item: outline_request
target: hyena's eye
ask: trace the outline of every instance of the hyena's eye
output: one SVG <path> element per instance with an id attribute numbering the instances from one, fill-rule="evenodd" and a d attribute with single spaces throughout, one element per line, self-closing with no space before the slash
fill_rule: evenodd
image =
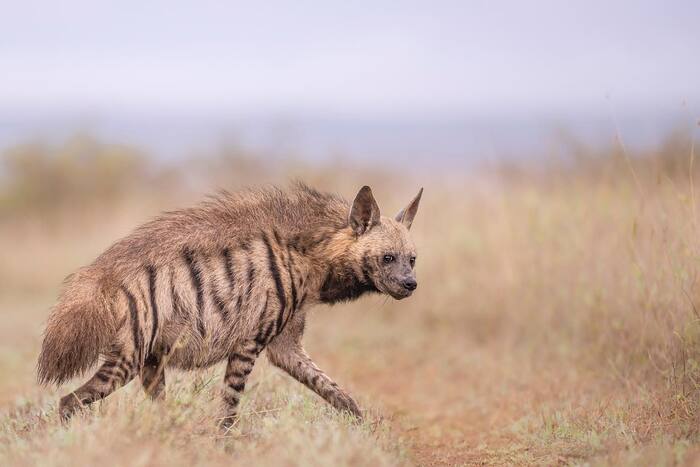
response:
<path id="1" fill-rule="evenodd" d="M 384 263 L 390 263 L 394 261 L 395 259 L 396 258 L 392 255 L 388 254 L 386 255 L 384 255 L 383 259 Z"/>
<path id="2" fill-rule="evenodd" d="M 416 258 L 417 257 L 413 256 L 411 258 L 410 256 L 409 263 L 410 261 L 410 266 L 413 268 L 415 266 Z"/>

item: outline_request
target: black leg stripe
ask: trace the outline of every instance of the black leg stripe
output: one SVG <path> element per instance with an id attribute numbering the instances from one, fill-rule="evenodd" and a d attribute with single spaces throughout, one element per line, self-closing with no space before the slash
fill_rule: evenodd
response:
<path id="1" fill-rule="evenodd" d="M 212 294 L 213 300 L 217 310 L 222 317 L 225 323 L 228 321 L 228 311 L 226 307 L 226 302 L 222 299 L 216 286 L 216 284 L 212 283 Z"/>
<path id="2" fill-rule="evenodd" d="M 268 343 L 269 335 L 273 322 L 268 325 L 267 329 L 263 330 L 263 325 L 265 317 L 267 313 L 268 302 L 269 298 L 269 292 L 266 296 L 265 304 L 264 304 L 261 315 L 261 326 L 259 331 L 255 338 L 255 342 L 260 347 L 264 347 Z"/>
<path id="3" fill-rule="evenodd" d="M 111 373 L 106 372 L 102 370 L 101 370 L 96 373 L 95 377 L 103 383 L 108 383 L 111 379 Z"/>
<path id="4" fill-rule="evenodd" d="M 243 391 L 245 387 L 245 382 L 237 382 L 239 383 L 231 384 L 229 387 L 233 389 L 234 391 L 239 392 L 239 393 Z"/>
<path id="5" fill-rule="evenodd" d="M 307 297 L 306 293 L 305 291 L 302 295 L 302 296 L 296 309 L 298 310 L 302 308 L 304 304 Z"/>
<path id="6" fill-rule="evenodd" d="M 138 312 L 136 301 L 133 295 L 123 285 L 121 289 L 126 296 L 128 301 L 131 321 L 133 338 L 134 345 L 136 352 L 138 361 L 141 361 L 141 355 L 143 344 L 143 337 L 141 333 Z"/>
<path id="7" fill-rule="evenodd" d="M 114 370 L 119 370 L 124 373 L 123 374 L 123 378 L 126 379 L 130 376 L 133 371 L 134 367 L 132 363 L 129 361 L 125 360 L 119 363 L 119 366 Z"/>
<path id="8" fill-rule="evenodd" d="M 251 258 L 249 256 L 247 263 L 248 269 L 248 281 L 246 293 L 246 303 L 250 302 L 251 297 L 252 293 L 252 289 L 255 282 L 256 276 L 257 273 Z"/>
<path id="9" fill-rule="evenodd" d="M 112 374 L 116 376 L 121 379 L 126 379 L 130 373 L 131 370 L 125 368 L 121 366 L 112 369 Z"/>
<path id="10" fill-rule="evenodd" d="M 293 310 L 296 310 L 298 308 L 297 295 L 296 283 L 296 279 L 293 272 L 294 261 L 292 255 L 291 250 L 288 245 L 287 249 L 288 259 L 289 260 L 287 266 L 289 276 L 292 290 L 292 298 Z"/>
<path id="11" fill-rule="evenodd" d="M 158 310 L 156 298 L 156 285 L 157 273 L 155 268 L 151 265 L 148 267 L 149 285 L 149 292 L 151 305 L 152 317 L 152 325 L 151 340 L 149 349 L 149 353 L 153 352 L 153 348 L 157 333 L 158 327 Z"/>
<path id="12" fill-rule="evenodd" d="M 107 360 L 103 362 L 101 368 L 104 369 L 110 369 L 115 367 L 118 365 L 118 361 L 112 360 Z"/>
<path id="13" fill-rule="evenodd" d="M 292 315 L 296 310 L 298 305 L 297 300 L 297 291 L 295 282 L 295 278 L 293 274 L 292 269 L 288 262 L 287 267 L 290 280 L 292 296 L 292 307 L 289 312 L 279 332 L 281 333 L 283 331 Z M 292 258 L 290 253 L 289 259 L 291 262 Z"/>
<path id="14" fill-rule="evenodd" d="M 240 371 L 236 370 L 229 373 L 228 377 L 232 377 L 237 379 L 246 378 L 250 374 L 252 370 L 252 366 Z"/>
<path id="15" fill-rule="evenodd" d="M 283 317 L 286 307 L 286 295 L 283 286 L 280 273 L 274 253 L 267 234 L 263 234 L 263 240 L 266 246 L 270 271 L 275 283 L 278 299 L 280 303 L 280 311 L 277 318 L 277 332 L 279 333 L 281 330 L 283 322 Z"/>
<path id="16" fill-rule="evenodd" d="M 185 318 L 184 312 L 179 296 L 176 291 L 175 286 L 175 280 L 174 269 L 171 269 L 170 274 L 170 286 L 171 300 L 174 314 L 182 320 L 186 319 Z"/>
<path id="17" fill-rule="evenodd" d="M 242 362 L 250 364 L 254 364 L 255 360 L 254 358 L 235 352 L 234 352 L 232 356 L 233 358 Z"/>
<path id="18" fill-rule="evenodd" d="M 275 323 L 271 321 L 268 326 L 263 335 L 261 339 L 264 343 L 258 351 L 259 352 L 271 341 L 276 330 Z"/>
<path id="19" fill-rule="evenodd" d="M 202 337 L 205 337 L 206 333 L 202 315 L 204 311 L 204 294 L 199 267 L 194 257 L 194 253 L 188 248 L 186 248 L 183 253 L 184 258 L 189 270 L 192 284 L 195 289 L 196 295 L 198 317 L 197 318 L 197 322 L 198 330 Z"/>
<path id="20" fill-rule="evenodd" d="M 235 305 L 237 314 L 239 311 L 240 313 L 240 311 L 242 304 L 242 299 L 243 299 L 242 295 L 239 295 L 236 301 L 236 305 Z"/>
<path id="21" fill-rule="evenodd" d="M 315 374 L 312 378 L 310 382 L 313 387 L 317 387 L 318 383 L 318 379 L 321 377 L 317 374 Z"/>
<path id="22" fill-rule="evenodd" d="M 225 394 L 226 402 L 232 405 L 236 405 L 239 402 L 240 396 L 238 393 L 229 393 Z"/>

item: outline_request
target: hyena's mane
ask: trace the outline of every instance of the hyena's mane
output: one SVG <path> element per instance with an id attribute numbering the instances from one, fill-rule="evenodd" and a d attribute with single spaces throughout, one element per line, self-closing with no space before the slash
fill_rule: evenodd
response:
<path id="1" fill-rule="evenodd" d="M 193 249 L 200 252 L 217 251 L 226 243 L 233 241 L 245 243 L 246 239 L 259 237 L 262 232 L 274 231 L 287 239 L 298 237 L 301 233 L 328 233 L 342 229 L 348 225 L 347 218 L 350 203 L 339 195 L 318 191 L 300 182 L 296 182 L 286 189 L 277 187 L 253 188 L 232 192 L 223 190 L 193 207 L 164 213 L 138 228 L 129 236 L 116 243 L 102 254 L 95 262 L 95 266 L 128 272 L 136 264 L 153 264 L 166 263 L 180 256 L 184 249 Z"/>

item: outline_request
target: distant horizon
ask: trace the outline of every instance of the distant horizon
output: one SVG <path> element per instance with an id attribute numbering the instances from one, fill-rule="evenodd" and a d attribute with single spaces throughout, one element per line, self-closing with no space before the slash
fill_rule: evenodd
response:
<path id="1" fill-rule="evenodd" d="M 162 160 L 183 158 L 193 154 L 215 152 L 226 146 L 240 147 L 262 154 L 287 154 L 318 161 L 340 156 L 360 161 L 412 162 L 418 165 L 427 165 L 436 160 L 447 165 L 462 167 L 493 161 L 543 157 L 566 149 L 561 146 L 573 141 L 595 148 L 609 147 L 619 136 L 631 150 L 647 150 L 659 145 L 674 131 L 688 131 L 689 135 L 697 135 L 697 120 L 689 109 L 678 108 L 676 112 L 613 112 L 595 114 L 545 115 L 466 115 L 461 116 L 385 118 L 373 115 L 364 118 L 327 115 L 246 115 L 163 112 L 126 113 L 112 112 L 82 112 L 45 114 L 30 112 L 23 115 L 0 110 L 0 153 L 15 144 L 37 141 L 59 144 L 76 134 L 85 133 L 105 142 L 133 145 Z"/>
<path id="2" fill-rule="evenodd" d="M 315 160 L 343 152 L 353 158 L 430 161 L 435 157 L 461 164 L 501 158 L 526 157 L 555 150 L 562 133 L 592 145 L 607 144 L 619 134 L 630 147 L 651 147 L 678 126 L 692 128 L 700 113 L 700 61 L 695 60 L 700 42 L 700 2 L 648 0 L 609 2 L 598 0 L 507 2 L 470 1 L 408 2 L 373 1 L 309 3 L 274 0 L 263 5 L 233 2 L 172 3 L 161 0 L 100 5 L 84 0 L 70 0 L 59 4 L 24 2 L 7 4 L 0 19 L 0 148 L 31 138 L 60 139 L 83 129 L 107 140 L 142 146 L 165 159 L 234 142 L 263 150 L 281 146 Z"/>

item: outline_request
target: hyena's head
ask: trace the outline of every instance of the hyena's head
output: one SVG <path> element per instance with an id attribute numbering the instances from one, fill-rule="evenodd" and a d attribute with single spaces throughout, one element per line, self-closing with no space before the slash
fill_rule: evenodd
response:
<path id="1" fill-rule="evenodd" d="M 417 287 L 416 275 L 414 269 L 417 252 L 409 233 L 410 228 L 417 211 L 422 193 L 422 187 L 413 200 L 393 218 L 381 216 L 379 208 L 368 186 L 364 186 L 357 194 L 349 214 L 349 225 L 357 238 L 350 247 L 353 260 L 360 263 L 364 274 L 380 292 L 388 294 L 397 300 L 410 296 Z"/>

